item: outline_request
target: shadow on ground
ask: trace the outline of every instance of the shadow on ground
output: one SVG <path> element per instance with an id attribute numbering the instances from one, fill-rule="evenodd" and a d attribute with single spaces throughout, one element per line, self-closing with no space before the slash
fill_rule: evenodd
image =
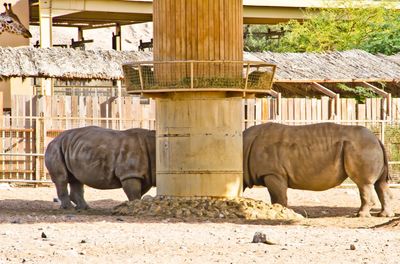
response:
<path id="1" fill-rule="evenodd" d="M 355 217 L 358 208 L 354 207 L 337 207 L 315 206 L 295 206 L 290 208 L 303 215 L 306 219 L 297 221 L 277 220 L 258 220 L 230 219 L 188 218 L 145 217 L 113 215 L 111 210 L 122 202 L 110 199 L 92 201 L 88 203 L 92 209 L 86 211 L 68 210 L 61 210 L 58 203 L 49 201 L 35 200 L 6 199 L 0 201 L 0 223 L 23 224 L 46 223 L 92 223 L 104 221 L 108 222 L 125 223 L 177 223 L 181 222 L 188 223 L 228 223 L 241 224 L 264 225 L 309 225 L 308 220 L 312 221 L 313 226 L 315 221 L 328 222 L 332 219 L 336 219 L 340 222 L 353 221 L 358 221 Z M 379 210 L 375 210 L 371 213 L 377 214 Z M 387 218 L 386 222 L 392 220 Z M 339 226 L 346 225 L 342 223 Z"/>

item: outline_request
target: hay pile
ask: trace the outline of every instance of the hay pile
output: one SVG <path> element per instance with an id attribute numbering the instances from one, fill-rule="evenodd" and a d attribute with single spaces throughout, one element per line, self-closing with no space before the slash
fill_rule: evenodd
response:
<path id="1" fill-rule="evenodd" d="M 301 220 L 303 217 L 292 210 L 277 204 L 271 205 L 258 200 L 246 198 L 224 199 L 226 198 L 190 198 L 168 197 L 157 196 L 155 197 L 146 197 L 140 200 L 125 202 L 117 206 L 113 210 L 113 215 L 130 215 L 139 217 L 172 218 L 177 218 L 182 219 L 186 218 L 205 219 L 222 219 L 273 220 Z"/>

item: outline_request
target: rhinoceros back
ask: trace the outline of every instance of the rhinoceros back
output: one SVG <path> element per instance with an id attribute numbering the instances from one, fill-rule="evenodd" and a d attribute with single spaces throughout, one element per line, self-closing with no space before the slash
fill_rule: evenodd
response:
<path id="1" fill-rule="evenodd" d="M 50 143 L 46 152 L 46 166 L 50 169 L 57 164 L 51 164 L 54 159 L 51 155 L 62 155 L 63 162 L 68 171 L 70 180 L 76 180 L 94 188 L 103 189 L 107 189 L 120 188 L 123 180 L 129 178 L 140 178 L 145 186 L 152 186 L 156 182 L 152 178 L 155 172 L 155 164 L 154 160 L 155 152 L 155 146 L 154 131 L 142 129 L 132 129 L 123 131 L 119 131 L 97 127 L 86 127 L 68 130 L 62 133 Z"/>

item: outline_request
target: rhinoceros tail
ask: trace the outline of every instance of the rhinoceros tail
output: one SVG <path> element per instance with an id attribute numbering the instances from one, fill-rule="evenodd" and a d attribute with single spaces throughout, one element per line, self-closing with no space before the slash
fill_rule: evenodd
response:
<path id="1" fill-rule="evenodd" d="M 384 167 L 381 176 L 378 181 L 384 181 L 388 182 L 391 181 L 391 178 L 389 173 L 388 160 L 386 151 L 384 146 L 380 139 L 378 140 L 382 149 L 383 154 L 384 158 Z"/>

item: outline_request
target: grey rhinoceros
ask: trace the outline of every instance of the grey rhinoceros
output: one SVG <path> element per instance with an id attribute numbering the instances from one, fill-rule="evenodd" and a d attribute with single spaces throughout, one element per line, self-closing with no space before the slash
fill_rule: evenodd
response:
<path id="1" fill-rule="evenodd" d="M 91 126 L 64 131 L 50 142 L 45 153 L 45 164 L 56 187 L 58 197 L 61 202 L 61 208 L 67 209 L 73 207 L 71 201 L 76 205 L 76 209 L 87 209 L 88 205 L 84 199 L 84 185 L 99 189 L 113 189 L 122 187 L 129 200 L 138 199 L 156 183 L 155 164 L 155 132 L 138 128 L 120 131 Z M 70 195 L 68 191 L 68 183 L 70 187 Z"/>
<path id="2" fill-rule="evenodd" d="M 271 202 L 287 206 L 287 188 L 317 191 L 326 190 L 341 184 L 348 176 L 358 186 L 361 200 L 361 206 L 358 212 L 358 216 L 369 217 L 372 204 L 373 189 L 375 189 L 382 207 L 379 216 L 394 216 L 390 203 L 392 196 L 389 189 L 388 161 L 384 147 L 378 138 L 367 128 L 360 126 L 339 125 L 331 123 L 323 123 L 311 125 L 291 126 L 274 123 L 267 123 L 254 126 L 244 131 L 243 137 L 244 165 L 244 188 L 259 185 L 267 187 L 271 198 Z"/>

